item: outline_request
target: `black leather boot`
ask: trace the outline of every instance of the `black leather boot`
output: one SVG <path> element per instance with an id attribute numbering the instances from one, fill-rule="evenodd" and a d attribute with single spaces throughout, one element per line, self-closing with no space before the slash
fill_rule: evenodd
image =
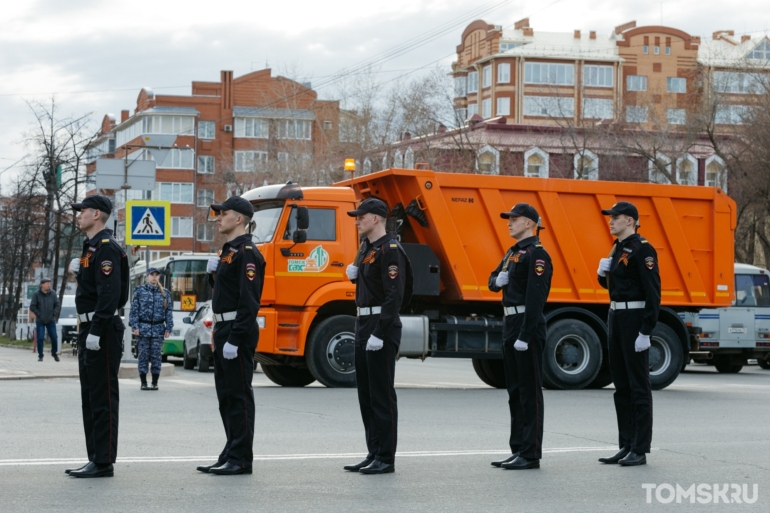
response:
<path id="1" fill-rule="evenodd" d="M 152 383 L 151 390 L 158 390 L 158 384 L 159 374 L 152 374 Z"/>
<path id="2" fill-rule="evenodd" d="M 147 374 L 141 373 L 140 374 L 141 386 L 141 390 L 148 390 L 150 389 L 147 384 L 146 375 Z"/>

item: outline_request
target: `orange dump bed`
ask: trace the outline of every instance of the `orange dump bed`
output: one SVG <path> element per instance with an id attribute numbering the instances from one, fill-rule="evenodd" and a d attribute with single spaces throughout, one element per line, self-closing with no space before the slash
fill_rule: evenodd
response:
<path id="1" fill-rule="evenodd" d="M 521 201 L 533 205 L 539 212 L 545 229 L 540 234 L 541 242 L 553 258 L 554 271 L 549 301 L 573 303 L 608 303 L 608 293 L 598 285 L 596 271 L 599 259 L 608 256 L 613 239 L 609 232 L 607 218 L 599 212 L 619 201 L 630 201 L 638 207 L 641 227 L 638 232 L 657 249 L 662 282 L 662 303 L 669 306 L 708 307 L 729 305 L 733 296 L 734 230 L 736 222 L 736 204 L 720 189 L 711 187 L 459 174 L 417 170 L 390 169 L 335 184 L 353 188 L 359 198 L 378 196 L 392 207 L 399 203 L 406 207 L 415 199 L 428 221 L 424 228 L 411 216 L 403 241 L 428 244 L 441 262 L 441 299 L 448 301 L 477 300 L 500 301 L 500 296 L 487 290 L 487 279 L 513 241 L 508 234 L 506 221 L 498 215 Z"/>

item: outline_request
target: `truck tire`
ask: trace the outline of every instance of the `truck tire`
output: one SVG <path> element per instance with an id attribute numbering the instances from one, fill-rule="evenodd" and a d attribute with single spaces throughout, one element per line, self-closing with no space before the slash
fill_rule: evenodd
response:
<path id="1" fill-rule="evenodd" d="M 770 359 L 766 358 L 758 358 L 757 360 L 759 367 L 766 370 L 770 369 Z"/>
<path id="2" fill-rule="evenodd" d="M 308 369 L 300 368 L 287 365 L 263 365 L 263 373 L 274 383 L 284 387 L 303 387 L 315 381 L 315 379 Z"/>
<path id="3" fill-rule="evenodd" d="M 486 384 L 494 388 L 502 389 L 506 388 L 503 360 L 481 359 L 473 358 L 472 362 L 474 370 L 479 378 Z"/>
<path id="4" fill-rule="evenodd" d="M 651 335 L 651 346 L 649 352 L 650 375 L 649 376 L 652 390 L 660 390 L 665 388 L 671 384 L 677 377 L 681 371 L 683 364 L 683 349 L 681 341 L 672 328 L 659 322 L 656 326 Z"/>
<path id="5" fill-rule="evenodd" d="M 735 373 L 739 373 L 742 369 L 743 365 L 733 363 L 729 360 L 725 359 L 716 359 L 715 364 L 716 370 L 720 373 L 726 373 L 730 374 Z"/>
<path id="6" fill-rule="evenodd" d="M 564 319 L 554 322 L 548 329 L 543 359 L 543 380 L 545 388 L 567 390 L 585 388 L 594 381 L 600 371 L 602 363 L 602 348 L 599 338 L 591 327 L 582 321 L 571 319 Z"/>
<path id="7" fill-rule="evenodd" d="M 594 379 L 586 388 L 591 389 L 600 389 L 604 388 L 612 383 L 612 379 L 610 371 L 608 365 L 602 367 L 597 375 Z M 603 360 L 608 358 L 603 354 Z"/>
<path id="8" fill-rule="evenodd" d="M 198 359 L 197 357 L 198 372 L 208 372 L 210 367 L 210 363 L 208 358 L 201 357 L 200 340 L 197 345 L 197 351 Z"/>
<path id="9" fill-rule="evenodd" d="M 315 327 L 309 337 L 305 352 L 305 357 L 310 374 L 323 385 L 333 388 L 351 388 L 356 386 L 355 361 L 355 318 L 347 315 L 337 315 L 324 320 Z"/>
<path id="10" fill-rule="evenodd" d="M 195 358 L 194 360 L 189 354 L 189 352 L 186 348 L 184 351 L 183 358 L 183 368 L 186 370 L 190 370 L 194 369 L 196 362 Z"/>

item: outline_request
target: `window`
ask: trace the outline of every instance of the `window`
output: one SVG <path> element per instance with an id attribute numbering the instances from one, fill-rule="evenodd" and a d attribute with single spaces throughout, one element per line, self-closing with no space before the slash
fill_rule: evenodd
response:
<path id="1" fill-rule="evenodd" d="M 307 240 L 336 241 L 336 209 L 308 208 L 309 220 L 309 225 L 306 231 L 307 235 Z M 293 208 L 289 218 L 284 236 L 285 241 L 291 239 L 293 233 L 296 229 L 296 215 Z"/>
<path id="2" fill-rule="evenodd" d="M 492 65 L 487 65 L 482 68 L 482 88 L 490 87 L 492 83 Z"/>
<path id="3" fill-rule="evenodd" d="M 661 168 L 665 169 L 667 173 L 671 174 L 672 170 L 671 161 L 668 157 L 662 154 L 657 154 L 655 161 L 648 161 L 648 165 L 649 183 L 669 184 L 671 181 L 666 174 L 661 171 Z"/>
<path id="4" fill-rule="evenodd" d="M 308 120 L 276 120 L 277 130 L 277 139 L 295 139 L 310 140 L 311 138 L 312 121 Z"/>
<path id="5" fill-rule="evenodd" d="M 574 116 L 574 98 L 570 97 L 552 97 L 526 96 L 524 99 L 524 107 L 523 111 L 525 116 L 543 117 L 559 117 L 561 118 Z"/>
<path id="6" fill-rule="evenodd" d="M 193 203 L 193 183 L 172 183 L 163 182 L 157 183 L 153 194 L 153 199 L 170 201 L 172 203 Z"/>
<path id="7" fill-rule="evenodd" d="M 697 185 L 697 160 L 688 153 L 678 159 L 676 163 L 676 180 L 679 185 Z"/>
<path id="8" fill-rule="evenodd" d="M 686 93 L 686 78 L 671 77 L 667 77 L 667 92 L 672 93 Z"/>
<path id="9" fill-rule="evenodd" d="M 598 180 L 598 156 L 589 150 L 584 150 L 583 152 L 575 154 L 574 159 L 574 179 L 591 180 Z"/>
<path id="10" fill-rule="evenodd" d="M 643 54 L 645 54 L 645 55 L 649 53 L 649 50 L 648 45 L 644 45 L 643 48 Z"/>
<path id="11" fill-rule="evenodd" d="M 171 217 L 172 224 L 171 231 L 171 237 L 178 237 L 191 238 L 193 235 L 193 217 Z"/>
<path id="12" fill-rule="evenodd" d="M 660 47 L 656 45 L 655 47 L 654 45 L 654 53 L 655 55 L 659 55 L 660 51 Z"/>
<path id="13" fill-rule="evenodd" d="M 199 138 L 204 139 L 214 139 L 215 137 L 216 121 L 200 121 L 198 126 L 199 128 Z"/>
<path id="14" fill-rule="evenodd" d="M 717 105 L 715 116 L 715 123 L 720 124 L 734 124 L 738 125 L 743 124 L 745 119 L 749 117 L 751 113 L 749 106 L 739 105 Z"/>
<path id="15" fill-rule="evenodd" d="M 456 124 L 459 125 L 463 125 L 466 120 L 468 116 L 468 110 L 464 108 L 455 109 Z"/>
<path id="16" fill-rule="evenodd" d="M 548 178 L 548 173 L 549 161 L 548 154 L 538 148 L 533 148 L 524 153 L 525 164 L 524 175 L 528 177 L 535 177 Z"/>
<path id="17" fill-rule="evenodd" d="M 584 86 L 603 87 L 613 87 L 613 70 L 612 66 L 606 66 L 588 65 L 584 67 Z"/>
<path id="18" fill-rule="evenodd" d="M 717 92 L 725 93 L 744 94 L 756 94 L 763 93 L 768 84 L 768 77 L 757 74 L 737 72 L 714 72 L 714 87 Z"/>
<path id="19" fill-rule="evenodd" d="M 510 63 L 500 63 L 497 67 L 497 83 L 501 84 L 504 83 L 510 83 Z"/>
<path id="20" fill-rule="evenodd" d="M 717 155 L 713 155 L 706 160 L 704 186 L 720 187 L 724 190 L 727 191 L 726 174 L 726 169 L 723 161 L 717 156 Z"/>
<path id="21" fill-rule="evenodd" d="M 759 60 L 770 60 L 770 44 L 766 38 L 750 52 L 747 55 L 746 59 Z"/>
<path id="22" fill-rule="evenodd" d="M 215 156 L 198 156 L 198 173 L 207 174 L 214 174 L 214 168 Z"/>
<path id="23" fill-rule="evenodd" d="M 268 153 L 264 151 L 234 151 L 235 160 L 235 172 L 254 172 L 258 167 L 262 167 L 268 160 Z"/>
<path id="24" fill-rule="evenodd" d="M 455 98 L 463 97 L 466 96 L 466 77 L 464 76 L 454 77 L 455 94 Z"/>
<path id="25" fill-rule="evenodd" d="M 613 99 L 585 98 L 583 105 L 583 119 L 607 119 L 609 120 L 614 119 Z"/>
<path id="26" fill-rule="evenodd" d="M 470 118 L 476 114 L 478 113 L 478 105 L 475 103 L 471 103 L 473 104 L 468 104 L 467 109 L 467 114 L 468 118 Z"/>
<path id="27" fill-rule="evenodd" d="M 499 175 L 499 163 L 500 151 L 492 146 L 487 144 L 477 151 L 475 167 L 478 172 L 482 174 L 486 174 Z"/>
<path id="28" fill-rule="evenodd" d="M 473 71 L 468 73 L 467 78 L 467 93 L 474 93 L 478 91 L 478 71 Z"/>
<path id="29" fill-rule="evenodd" d="M 533 63 L 527 62 L 525 65 L 525 83 L 530 84 L 570 85 L 574 85 L 574 65 L 569 64 Z"/>
<path id="30" fill-rule="evenodd" d="M 647 91 L 647 76 L 631 75 L 627 75 L 627 91 Z"/>
<path id="31" fill-rule="evenodd" d="M 193 135 L 194 131 L 194 118 L 191 116 L 152 115 L 154 116 L 143 116 L 142 121 L 144 134 L 164 134 L 187 135 Z"/>
<path id="32" fill-rule="evenodd" d="M 212 241 L 214 237 L 214 231 L 215 227 L 214 223 L 205 222 L 197 225 L 197 235 L 196 240 L 205 242 Z"/>
<path id="33" fill-rule="evenodd" d="M 670 125 L 686 125 L 686 113 L 685 109 L 667 109 L 667 123 Z"/>
<path id="34" fill-rule="evenodd" d="M 214 203 L 214 191 L 206 189 L 198 189 L 197 194 L 197 207 L 208 207 Z"/>
<path id="35" fill-rule="evenodd" d="M 520 46 L 522 46 L 522 44 L 516 43 L 511 43 L 507 42 L 509 43 L 500 43 L 500 52 L 504 52 Z"/>
<path id="36" fill-rule="evenodd" d="M 670 55 L 671 51 L 671 47 L 669 46 L 668 45 L 665 49 L 665 53 L 666 55 Z"/>
<path id="37" fill-rule="evenodd" d="M 265 139 L 269 137 L 269 120 L 261 118 L 235 118 L 235 126 L 234 137 L 241 138 L 261 138 Z"/>
<path id="38" fill-rule="evenodd" d="M 496 114 L 499 116 L 505 116 L 510 115 L 510 98 L 497 98 Z"/>
<path id="39" fill-rule="evenodd" d="M 633 106 L 626 106 L 626 121 L 630 123 L 642 123 L 647 121 L 647 107 Z"/>
<path id="40" fill-rule="evenodd" d="M 173 148 L 168 153 L 163 163 L 157 165 L 157 167 L 162 168 L 185 169 L 193 169 L 194 155 L 194 150 L 185 148 Z"/>
<path id="41" fill-rule="evenodd" d="M 330 130 L 333 128 L 333 124 L 331 120 L 324 120 L 323 125 L 324 130 Z"/>
<path id="42" fill-rule="evenodd" d="M 409 147 L 405 153 L 404 158 L 404 168 L 407 169 L 414 169 L 414 153 L 411 147 Z"/>
<path id="43" fill-rule="evenodd" d="M 484 99 L 482 102 L 482 117 L 486 119 L 491 117 L 492 113 L 491 112 L 492 99 Z"/>
<path id="44" fill-rule="evenodd" d="M 735 289 L 736 297 L 735 306 L 756 306 L 765 307 L 770 306 L 770 278 L 766 275 L 743 275 L 735 274 Z"/>

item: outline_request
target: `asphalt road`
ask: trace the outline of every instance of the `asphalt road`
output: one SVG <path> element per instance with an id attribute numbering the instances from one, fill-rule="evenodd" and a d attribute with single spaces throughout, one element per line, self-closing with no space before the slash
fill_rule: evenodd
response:
<path id="1" fill-rule="evenodd" d="M 160 392 L 140 392 L 137 380 L 121 380 L 121 423 L 118 461 L 114 478 L 80 480 L 63 475 L 64 468 L 84 462 L 84 444 L 80 417 L 79 386 L 75 378 L 0 382 L 0 512 L 86 511 L 185 511 L 336 511 L 587 511 L 770 511 L 770 371 L 748 366 L 738 375 L 719 375 L 710 367 L 692 366 L 668 389 L 654 393 L 653 449 L 646 466 L 631 468 L 600 465 L 596 458 L 614 453 L 616 434 L 612 390 L 546 391 L 544 454 L 541 470 L 509 471 L 492 468 L 488 462 L 507 453 L 508 424 L 506 391 L 490 389 L 475 376 L 469 361 L 429 360 L 425 362 L 400 360 L 397 367 L 400 422 L 396 474 L 373 477 L 343 472 L 342 465 L 359 461 L 365 452 L 355 390 L 317 388 L 291 389 L 274 386 L 261 374 L 254 375 L 257 406 L 254 475 L 222 477 L 197 473 L 194 466 L 214 461 L 224 442 L 211 375 L 176 368 L 176 376 L 160 381 Z M 748 485 L 748 498 L 752 500 L 753 484 L 758 485 L 758 498 L 753 504 L 692 503 L 659 503 L 656 497 L 669 498 L 665 486 L 716 485 Z M 651 491 L 651 504 L 643 484 L 665 485 Z"/>

